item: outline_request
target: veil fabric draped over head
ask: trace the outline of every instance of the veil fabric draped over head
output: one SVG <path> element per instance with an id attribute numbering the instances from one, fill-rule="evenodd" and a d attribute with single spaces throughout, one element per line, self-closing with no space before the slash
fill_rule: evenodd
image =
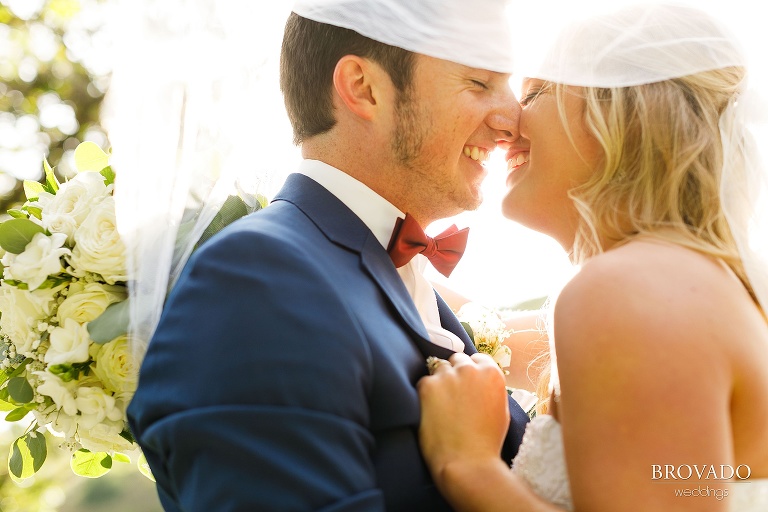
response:
<path id="1" fill-rule="evenodd" d="M 257 195 L 269 196 L 287 170 L 294 168 L 300 152 L 291 144 L 292 134 L 279 90 L 278 69 L 282 29 L 290 9 L 281 2 L 267 5 L 229 0 L 122 0 L 115 9 L 119 34 L 112 82 L 105 103 L 103 116 L 112 148 L 111 163 L 117 174 L 115 193 L 118 228 L 126 243 L 129 278 L 129 335 L 137 360 L 141 360 L 158 322 L 166 296 L 200 238 L 229 196 L 238 195 L 248 207 L 246 211 L 257 209 Z"/>
<path id="2" fill-rule="evenodd" d="M 657 82 L 711 70 L 734 66 L 745 67 L 748 75 L 720 117 L 720 132 L 723 151 L 720 197 L 723 211 L 737 245 L 748 279 L 763 310 L 768 310 L 768 152 L 768 112 L 764 98 L 768 90 L 768 67 L 760 53 L 766 47 L 763 27 L 753 21 L 760 19 L 753 7 L 740 1 L 724 3 L 702 0 L 691 4 L 648 2 L 587 8 L 579 3 L 580 12 L 571 20 L 556 29 L 552 27 L 543 28 L 535 23 L 526 27 L 530 34 L 539 34 L 535 39 L 521 35 L 517 63 L 518 74 L 567 85 L 610 88 L 632 86 Z M 535 40 L 535 46 L 525 47 L 525 40 Z M 557 390 L 556 373 L 553 369 L 553 386 Z"/>
<path id="3" fill-rule="evenodd" d="M 290 2 L 249 3 L 238 0 L 119 0 L 118 15 L 122 32 L 104 118 L 113 150 L 112 164 L 117 174 L 115 194 L 119 228 L 126 240 L 130 278 L 130 332 L 139 360 L 157 324 L 165 297 L 199 238 L 228 195 L 239 189 L 268 196 L 300 160 L 280 96 L 277 70 L 282 29 L 291 8 Z M 496 41 L 499 52 L 478 53 L 465 36 L 434 37 L 418 41 L 407 35 L 430 29 L 429 9 L 440 8 L 440 1 L 408 2 L 390 0 L 381 16 L 405 20 L 388 34 L 367 10 L 353 27 L 371 37 L 440 58 L 463 62 L 488 62 L 482 67 L 508 72 L 511 65 L 516 78 L 531 76 L 568 84 L 617 87 L 647 83 L 724 66 L 747 65 L 749 81 L 721 118 L 725 161 L 722 183 L 722 201 L 750 281 L 764 310 L 768 305 L 768 186 L 764 154 L 768 144 L 762 98 L 768 90 L 768 68 L 759 52 L 767 45 L 755 2 L 748 0 L 691 0 L 691 6 L 712 14 L 704 18 L 684 9 L 684 2 L 674 8 L 647 1 L 623 16 L 614 14 L 628 1 L 610 2 L 591 0 L 521 5 L 493 0 L 484 0 L 475 16 L 457 12 L 454 32 L 479 38 L 478 48 L 491 48 L 494 36 L 477 21 L 490 14 L 509 17 L 515 41 Z M 296 0 L 296 12 L 321 22 L 326 14 L 337 21 L 350 16 L 344 0 Z M 559 44 L 556 35 L 569 24 Z"/>

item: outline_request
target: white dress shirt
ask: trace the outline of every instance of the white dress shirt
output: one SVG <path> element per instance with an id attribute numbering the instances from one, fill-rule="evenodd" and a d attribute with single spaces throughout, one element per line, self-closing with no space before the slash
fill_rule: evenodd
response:
<path id="1" fill-rule="evenodd" d="M 340 170 L 320 161 L 304 159 L 299 167 L 298 172 L 312 179 L 322 186 L 341 201 L 366 224 L 380 243 L 386 250 L 391 239 L 397 219 L 406 217 L 404 213 L 364 184 Z M 447 349 L 459 352 L 464 351 L 464 343 L 454 334 L 441 326 L 438 307 L 433 287 L 422 273 L 429 262 L 425 256 L 417 254 L 410 262 L 397 270 L 414 302 L 432 342 Z"/>

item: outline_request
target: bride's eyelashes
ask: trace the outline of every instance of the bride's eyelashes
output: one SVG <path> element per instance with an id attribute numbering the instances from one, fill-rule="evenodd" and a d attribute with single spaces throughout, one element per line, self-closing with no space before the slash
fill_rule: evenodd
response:
<path id="1" fill-rule="evenodd" d="M 530 87 L 522 96 L 519 102 L 522 107 L 524 107 L 530 104 L 538 98 L 538 96 L 547 92 L 551 89 L 551 85 L 536 85 Z"/>
<path id="2" fill-rule="evenodd" d="M 527 93 L 523 95 L 519 101 L 520 105 L 524 107 L 528 105 L 534 101 L 538 96 L 544 92 L 544 88 L 538 88 L 534 89 L 530 89 Z"/>

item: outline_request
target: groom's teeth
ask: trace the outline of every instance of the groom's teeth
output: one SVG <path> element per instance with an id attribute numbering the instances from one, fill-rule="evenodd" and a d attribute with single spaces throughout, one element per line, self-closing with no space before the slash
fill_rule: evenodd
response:
<path id="1" fill-rule="evenodd" d="M 463 154 L 468 157 L 476 161 L 485 161 L 490 153 L 484 149 L 474 146 L 464 146 L 463 150 Z"/>

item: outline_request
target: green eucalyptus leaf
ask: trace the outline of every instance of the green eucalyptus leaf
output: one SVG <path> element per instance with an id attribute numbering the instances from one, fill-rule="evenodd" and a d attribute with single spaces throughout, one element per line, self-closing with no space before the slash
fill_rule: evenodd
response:
<path id="1" fill-rule="evenodd" d="M 47 448 L 45 439 L 42 433 L 38 431 L 33 431 L 17 439 L 12 445 L 8 464 L 8 468 L 13 480 L 18 481 L 28 478 L 36 473 L 42 466 L 47 456 Z"/>
<path id="2" fill-rule="evenodd" d="M 119 435 L 124 439 L 131 443 L 136 443 L 136 441 L 130 430 L 126 428 Z"/>
<path id="3" fill-rule="evenodd" d="M 9 402 L 5 400 L 0 399 L 0 412 L 6 412 L 11 411 L 17 408 L 18 406 Z"/>
<path id="4" fill-rule="evenodd" d="M 109 186 L 110 185 L 114 183 L 115 179 L 115 174 L 111 166 L 107 166 L 100 171 L 100 173 L 105 179 L 105 185 Z"/>
<path id="5" fill-rule="evenodd" d="M 213 219 L 204 231 L 197 243 L 195 248 L 199 247 L 210 238 L 231 223 L 253 211 L 253 208 L 249 208 L 245 201 L 238 196 L 232 195 L 227 198 L 222 206 Z"/>
<path id="6" fill-rule="evenodd" d="M 21 362 L 17 367 L 8 374 L 8 378 L 16 377 L 25 371 L 27 365 L 33 361 L 33 359 L 31 358 L 27 358 Z"/>
<path id="7" fill-rule="evenodd" d="M 472 342 L 474 343 L 475 339 L 473 330 L 468 322 L 461 322 L 461 324 L 464 328 Z"/>
<path id="8" fill-rule="evenodd" d="M 36 181 L 28 180 L 24 180 L 23 185 L 24 190 L 27 200 L 32 200 L 38 198 L 40 193 L 45 191 L 45 187 L 40 183 Z"/>
<path id="9" fill-rule="evenodd" d="M 43 163 L 44 167 L 45 174 L 46 180 L 45 188 L 48 193 L 54 194 L 58 191 L 59 187 L 59 183 L 55 176 L 53 169 L 45 159 Z"/>
<path id="10" fill-rule="evenodd" d="M 19 421 L 26 417 L 30 410 L 27 406 L 20 406 L 22 407 L 17 407 L 9 412 L 4 419 L 8 422 L 14 422 Z"/>
<path id="11" fill-rule="evenodd" d="M 74 154 L 75 164 L 79 172 L 91 171 L 100 172 L 109 165 L 108 160 L 108 156 L 96 143 L 89 141 L 80 143 L 76 148 Z"/>
<path id="12" fill-rule="evenodd" d="M 131 458 L 127 455 L 122 453 L 116 452 L 113 456 L 113 460 L 117 462 L 126 463 L 131 463 Z"/>
<path id="13" fill-rule="evenodd" d="M 119 302 L 111 304 L 100 316 L 87 324 L 88 331 L 91 338 L 95 343 L 102 344 L 106 343 L 118 337 L 127 333 L 129 322 L 129 299 Z"/>
<path id="14" fill-rule="evenodd" d="M 29 382 L 23 377 L 14 377 L 8 380 L 7 388 L 10 396 L 16 403 L 23 404 L 31 402 L 34 397 L 34 392 Z"/>
<path id="15" fill-rule="evenodd" d="M 8 252 L 15 254 L 21 254 L 37 233 L 44 233 L 45 231 L 42 227 L 28 219 L 11 219 L 0 224 L 0 246 Z"/>
<path id="16" fill-rule="evenodd" d="M 26 219 L 29 217 L 28 216 L 24 211 L 16 209 L 10 209 L 6 211 L 12 218 L 16 218 L 19 219 L 21 218 Z"/>
<path id="17" fill-rule="evenodd" d="M 110 471 L 112 466 L 112 458 L 108 453 L 102 452 L 91 452 L 85 449 L 81 449 L 74 453 L 70 462 L 70 466 L 74 473 L 80 476 L 91 478 L 98 478 L 104 475 Z"/>
<path id="18" fill-rule="evenodd" d="M 154 477 L 147 461 L 143 453 L 142 452 L 137 463 L 138 468 L 141 474 L 142 474 L 147 478 L 153 482 L 156 481 Z"/>
<path id="19" fill-rule="evenodd" d="M 42 208 L 28 205 L 22 208 L 25 210 L 32 216 L 33 216 L 39 220 L 43 219 L 42 218 Z"/>

